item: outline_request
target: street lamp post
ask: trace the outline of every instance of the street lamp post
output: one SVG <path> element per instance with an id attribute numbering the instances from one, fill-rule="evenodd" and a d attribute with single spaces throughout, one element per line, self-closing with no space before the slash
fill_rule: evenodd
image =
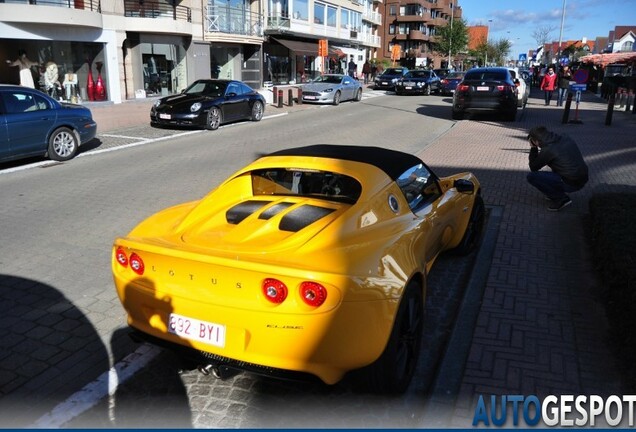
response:
<path id="1" fill-rule="evenodd" d="M 488 48 L 489 28 L 489 24 L 487 24 L 487 28 L 486 43 L 485 60 L 484 67 L 487 67 L 488 52 Z M 489 18 L 488 23 L 492 22 L 492 19 L 490 19 Z"/>
<path id="2" fill-rule="evenodd" d="M 560 29 L 559 44 L 557 52 L 556 66 L 557 72 L 558 70 L 561 52 L 561 48 L 563 31 L 565 15 L 566 4 L 566 0 L 563 0 L 562 12 L 561 23 Z"/>

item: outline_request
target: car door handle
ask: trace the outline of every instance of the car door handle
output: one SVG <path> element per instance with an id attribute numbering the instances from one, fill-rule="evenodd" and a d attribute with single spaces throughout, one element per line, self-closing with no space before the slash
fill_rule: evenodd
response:
<path id="1" fill-rule="evenodd" d="M 41 117 L 41 120 L 46 121 L 50 119 L 47 117 Z"/>

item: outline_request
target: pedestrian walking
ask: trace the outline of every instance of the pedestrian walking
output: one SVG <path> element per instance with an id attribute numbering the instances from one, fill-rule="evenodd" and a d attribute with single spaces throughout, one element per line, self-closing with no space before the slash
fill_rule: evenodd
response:
<path id="1" fill-rule="evenodd" d="M 371 65 L 371 80 L 374 81 L 377 75 L 378 70 L 378 66 L 376 61 L 374 61 Z"/>
<path id="2" fill-rule="evenodd" d="M 350 62 L 349 60 L 347 71 L 348 69 L 348 75 L 353 78 L 355 78 L 355 75 L 357 70 L 357 66 L 355 62 L 354 61 L 354 57 L 352 54 L 350 57 Z"/>
<path id="3" fill-rule="evenodd" d="M 564 65 L 559 71 L 557 75 L 558 77 L 558 91 L 557 106 L 562 106 L 568 91 L 570 83 L 572 79 L 572 73 L 568 65 Z"/>
<path id="4" fill-rule="evenodd" d="M 560 135 L 550 131 L 544 126 L 533 127 L 529 132 L 528 139 L 530 144 L 529 167 L 531 171 L 527 176 L 527 181 L 545 195 L 552 202 L 548 207 L 548 211 L 558 211 L 572 203 L 571 199 L 568 194 L 582 189 L 588 180 L 588 167 L 575 141 L 567 135 Z M 552 171 L 540 171 L 547 166 Z"/>
<path id="5" fill-rule="evenodd" d="M 549 67 L 546 74 L 543 78 L 541 82 L 540 89 L 544 91 L 544 97 L 546 107 L 550 103 L 553 93 L 556 88 L 556 83 L 557 77 L 555 73 L 553 67 Z"/>
<path id="6" fill-rule="evenodd" d="M 371 72 L 371 66 L 368 60 L 367 59 L 363 65 L 362 71 L 364 80 L 364 84 L 368 84 L 369 83 L 369 79 Z"/>

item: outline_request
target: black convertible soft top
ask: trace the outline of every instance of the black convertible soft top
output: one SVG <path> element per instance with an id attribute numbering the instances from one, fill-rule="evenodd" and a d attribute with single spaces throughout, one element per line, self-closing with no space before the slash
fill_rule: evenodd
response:
<path id="1" fill-rule="evenodd" d="M 392 180 L 396 180 L 405 171 L 409 168 L 423 163 L 419 158 L 413 155 L 399 151 L 384 148 L 369 146 L 337 145 L 320 144 L 303 147 L 291 148 L 282 150 L 266 155 L 269 156 L 303 156 L 339 159 L 370 164 L 384 171 Z"/>

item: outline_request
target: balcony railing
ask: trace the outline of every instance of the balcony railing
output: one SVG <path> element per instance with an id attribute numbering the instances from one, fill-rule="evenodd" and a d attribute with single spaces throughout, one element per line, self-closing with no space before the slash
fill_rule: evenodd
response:
<path id="1" fill-rule="evenodd" d="M 381 22 L 381 16 L 378 12 L 374 12 L 364 11 L 362 15 L 362 19 L 371 22 L 375 24 L 380 24 Z"/>
<path id="2" fill-rule="evenodd" d="M 263 35 L 263 17 L 261 14 L 236 8 L 232 8 L 227 6 L 213 6 L 208 8 L 207 7 L 206 23 L 207 32 L 212 33 L 222 33 L 262 37 Z"/>
<path id="3" fill-rule="evenodd" d="M 267 29 L 273 30 L 290 29 L 290 18 L 286 16 L 279 15 L 275 16 L 267 16 Z"/>
<path id="4" fill-rule="evenodd" d="M 192 18 L 191 9 L 188 7 L 179 5 L 175 5 L 164 1 L 150 0 L 124 0 L 124 16 L 128 17 L 151 18 L 167 18 L 175 20 L 183 20 L 191 23 Z"/>
<path id="5" fill-rule="evenodd" d="M 20 4 L 33 5 L 50 6 L 92 11 L 101 12 L 101 5 L 100 0 L 3 0 L 5 1 L 0 0 L 0 2 L 5 3 Z"/>

